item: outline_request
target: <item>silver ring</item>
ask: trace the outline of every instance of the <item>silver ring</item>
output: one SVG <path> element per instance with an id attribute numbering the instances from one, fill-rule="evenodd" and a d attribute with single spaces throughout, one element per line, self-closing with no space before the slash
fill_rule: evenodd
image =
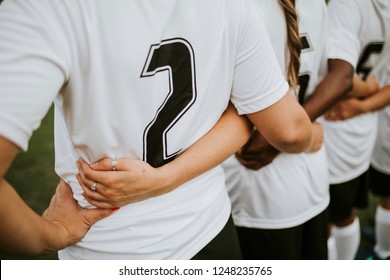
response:
<path id="1" fill-rule="evenodd" d="M 96 191 L 96 187 L 97 183 L 95 181 L 90 188 L 92 191 Z"/>
<path id="2" fill-rule="evenodd" d="M 116 171 L 117 167 L 117 160 L 114 158 L 113 158 L 111 163 L 112 167 L 112 170 L 115 171 Z"/>

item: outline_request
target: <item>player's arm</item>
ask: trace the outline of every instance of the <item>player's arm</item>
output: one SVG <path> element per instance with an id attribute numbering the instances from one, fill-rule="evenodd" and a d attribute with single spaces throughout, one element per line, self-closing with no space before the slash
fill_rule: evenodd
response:
<path id="1" fill-rule="evenodd" d="M 231 105 L 212 130 L 195 143 L 181 155 L 171 162 L 159 168 L 154 168 L 141 160 L 118 159 L 117 164 L 117 171 L 112 171 L 112 159 L 106 158 L 89 166 L 86 162 L 79 160 L 78 165 L 80 172 L 77 177 L 83 189 L 86 199 L 95 206 L 103 208 L 120 207 L 130 203 L 143 200 L 148 198 L 166 193 L 221 163 L 234 153 L 248 140 L 251 130 L 245 118 L 238 116 L 236 111 Z M 273 105 L 257 113 L 252 114 L 247 116 L 273 145 L 284 151 L 293 152 L 301 152 L 309 149 L 312 139 L 312 126 L 308 117 L 302 108 L 288 92 L 282 99 Z M 89 190 L 92 183 L 97 183 L 95 191 Z"/>
<path id="2" fill-rule="evenodd" d="M 325 119 L 332 121 L 337 121 L 349 119 L 357 116 L 363 114 L 376 111 L 382 109 L 390 104 L 390 85 L 384 87 L 375 94 L 368 96 L 363 99 L 352 97 L 347 98 L 341 101 L 325 114 Z"/>
<path id="3" fill-rule="evenodd" d="M 230 104 L 216 125 L 211 130 L 174 160 L 158 168 L 154 168 L 145 162 L 138 160 L 132 160 L 124 158 L 117 159 L 117 171 L 112 171 L 112 161 L 109 157 L 94 163 L 90 166 L 81 159 L 77 162 L 80 172 L 77 177 L 84 190 L 84 195 L 89 202 L 98 207 L 110 208 L 111 207 L 120 207 L 130 203 L 143 200 L 149 197 L 160 195 L 168 192 L 188 181 L 200 175 L 218 165 L 241 148 L 248 139 L 253 128 L 245 116 L 239 116 L 234 106 Z M 91 191 L 90 186 L 97 181 L 96 191 Z"/>
<path id="4" fill-rule="evenodd" d="M 353 66 L 344 60 L 334 59 L 330 59 L 328 62 L 328 72 L 324 79 L 320 82 L 312 94 L 308 98 L 303 105 L 307 113 L 312 121 L 315 121 L 318 117 L 322 115 L 350 92 L 353 86 L 353 81 L 354 71 Z"/>
<path id="5" fill-rule="evenodd" d="M 378 92 L 380 88 L 380 87 L 375 75 L 369 75 L 366 80 L 361 79 L 358 75 L 355 75 L 353 79 L 353 87 L 351 91 L 348 95 L 349 97 L 364 98 L 365 98 L 374 94 Z"/>
<path id="6" fill-rule="evenodd" d="M 93 223 L 102 218 L 111 214 L 112 210 L 97 210 L 89 211 L 80 208 L 73 198 L 71 190 L 64 182 L 60 182 L 55 195 L 52 200 L 49 207 L 45 212 L 42 217 L 36 214 L 32 209 L 28 207 L 8 182 L 4 178 L 4 174 L 9 167 L 13 159 L 19 150 L 16 146 L 4 138 L 0 137 L 0 223 L 1 227 L 0 236 L 0 252 L 5 254 L 32 255 L 36 255 L 58 250 L 63 248 L 78 241 L 82 238 Z"/>

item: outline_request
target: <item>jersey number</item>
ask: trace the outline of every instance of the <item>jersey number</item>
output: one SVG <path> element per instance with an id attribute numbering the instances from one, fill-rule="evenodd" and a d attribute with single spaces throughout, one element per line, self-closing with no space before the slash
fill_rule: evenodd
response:
<path id="1" fill-rule="evenodd" d="M 167 81 L 169 85 L 169 89 L 165 99 L 158 109 L 153 120 L 149 123 L 144 132 L 143 141 L 143 160 L 147 162 L 154 167 L 159 167 L 174 159 L 180 151 L 180 150 L 170 154 L 168 152 L 167 135 L 170 130 L 188 110 L 194 103 L 196 99 L 195 67 L 194 54 L 191 45 L 182 38 L 166 40 L 156 45 L 152 45 L 147 58 L 146 63 L 142 72 L 141 78 L 151 77 L 162 71 L 168 71 L 169 75 Z"/>
<path id="2" fill-rule="evenodd" d="M 308 85 L 309 85 L 310 77 L 310 73 L 300 73 L 298 79 L 299 91 L 298 96 L 298 100 L 301 105 L 303 104 L 306 98 Z M 303 52 L 311 51 L 313 49 L 311 45 L 311 43 L 309 39 L 308 34 L 301 34 L 300 38 L 301 42 L 302 49 L 300 50 Z"/>
<path id="3" fill-rule="evenodd" d="M 371 55 L 378 54 L 382 52 L 384 44 L 383 42 L 372 42 L 374 43 L 369 43 L 364 49 L 361 56 L 360 57 L 357 65 L 356 72 L 361 78 L 365 80 L 367 76 L 372 69 L 372 67 L 367 67 L 366 64 Z"/>

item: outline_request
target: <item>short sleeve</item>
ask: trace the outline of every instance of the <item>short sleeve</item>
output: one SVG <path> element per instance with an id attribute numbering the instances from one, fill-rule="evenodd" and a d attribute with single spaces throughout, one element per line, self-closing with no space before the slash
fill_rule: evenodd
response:
<path id="1" fill-rule="evenodd" d="M 240 41 L 238 45 L 235 63 L 232 96 L 231 100 L 240 114 L 250 114 L 265 109 L 278 101 L 285 95 L 288 90 L 288 85 L 283 75 L 273 50 L 264 25 L 259 15 L 256 10 L 248 4 L 244 17 L 244 21 L 242 25 Z"/>
<path id="2" fill-rule="evenodd" d="M 60 90 L 66 78 L 65 63 L 57 40 L 52 28 L 54 24 L 50 21 L 54 16 L 50 9 L 50 1 L 27 1 L 7 0 L 0 5 L 0 112 L 0 135 L 15 143 L 23 150 L 27 150 L 29 140 L 34 130 L 39 127 L 42 119 L 50 107 L 55 96 Z"/>
<path id="3" fill-rule="evenodd" d="M 358 6 L 354 0 L 331 0 L 328 6 L 329 23 L 328 34 L 329 38 L 328 43 L 328 50 L 327 54 L 329 59 L 339 59 L 344 60 L 351 64 L 355 69 L 356 67 L 360 50 L 360 43 L 358 37 L 360 27 L 362 20 Z"/>

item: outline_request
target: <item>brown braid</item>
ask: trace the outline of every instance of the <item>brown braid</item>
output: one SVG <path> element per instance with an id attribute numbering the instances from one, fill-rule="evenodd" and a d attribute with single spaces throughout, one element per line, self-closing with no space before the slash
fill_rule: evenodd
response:
<path id="1" fill-rule="evenodd" d="M 293 88 L 295 93 L 297 93 L 296 90 L 298 81 L 298 77 L 300 64 L 301 42 L 299 35 L 297 14 L 295 8 L 295 0 L 278 0 L 283 8 L 286 20 L 287 32 L 287 41 L 288 47 L 290 54 L 290 59 L 288 67 L 288 79 L 290 84 Z"/>

